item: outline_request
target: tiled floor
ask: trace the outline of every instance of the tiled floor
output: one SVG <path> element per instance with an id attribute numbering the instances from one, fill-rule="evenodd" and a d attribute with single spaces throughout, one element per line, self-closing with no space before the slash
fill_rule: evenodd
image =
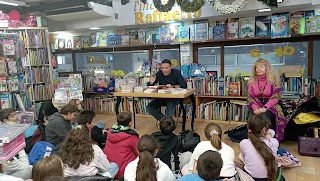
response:
<path id="1" fill-rule="evenodd" d="M 307 157 L 299 155 L 297 149 L 297 143 L 293 142 L 286 142 L 282 144 L 281 143 L 280 147 L 286 148 L 298 158 L 301 162 L 303 166 L 296 168 L 288 168 L 284 169 L 284 175 L 287 181 L 320 181 L 320 157 Z M 147 134 L 157 131 L 156 123 L 155 119 L 149 116 L 139 115 L 136 118 L 136 130 L 140 135 Z M 99 114 L 96 119 L 98 121 L 104 121 L 107 127 L 111 127 L 116 121 L 116 115 L 109 115 Z M 195 130 L 201 137 L 201 139 L 205 139 L 203 131 L 205 126 L 211 121 L 207 120 L 196 120 L 195 125 Z M 238 143 L 233 143 L 227 136 L 223 136 L 223 141 L 227 144 L 233 147 L 236 153 L 236 158 L 238 161 L 238 155 L 240 150 Z M 235 127 L 236 124 L 223 123 L 219 122 L 219 124 L 222 128 L 224 132 L 226 130 L 230 127 Z M 179 123 L 174 133 L 179 133 L 181 130 L 181 124 Z M 186 129 L 190 129 L 190 122 L 187 122 Z"/>

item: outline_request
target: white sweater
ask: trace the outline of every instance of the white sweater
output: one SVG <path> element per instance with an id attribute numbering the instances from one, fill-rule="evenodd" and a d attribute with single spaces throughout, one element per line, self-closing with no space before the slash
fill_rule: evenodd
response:
<path id="1" fill-rule="evenodd" d="M 64 169 L 64 175 L 65 177 L 72 176 L 93 176 L 100 172 L 105 172 L 109 170 L 110 165 L 106 155 L 103 152 L 99 146 L 93 144 L 92 146 L 94 151 L 94 157 L 92 161 L 88 164 L 80 164 L 80 166 L 76 169 L 71 168 L 66 165 Z"/>
<path id="2" fill-rule="evenodd" d="M 172 172 L 167 165 L 157 158 L 155 158 L 155 162 L 156 160 L 158 164 L 157 177 L 157 181 L 173 181 L 174 179 L 173 173 Z M 130 162 L 125 169 L 124 176 L 124 180 L 127 181 L 135 181 L 136 177 L 136 172 L 137 166 L 139 159 L 139 157 L 137 157 L 134 161 Z"/>
<path id="3" fill-rule="evenodd" d="M 223 161 L 223 165 L 220 174 L 221 177 L 231 177 L 235 175 L 236 173 L 234 162 L 235 153 L 233 149 L 228 145 L 222 142 L 222 146 L 221 150 L 218 150 L 214 147 L 212 145 L 210 141 L 201 141 L 196 147 L 193 152 L 189 163 L 189 171 L 193 171 L 195 162 L 197 162 L 198 159 L 201 154 L 209 150 L 211 150 L 216 151 L 220 153 Z"/>

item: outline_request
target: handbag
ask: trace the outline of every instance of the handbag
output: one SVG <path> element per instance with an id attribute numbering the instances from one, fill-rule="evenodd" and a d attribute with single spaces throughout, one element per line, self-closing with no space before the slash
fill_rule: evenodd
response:
<path id="1" fill-rule="evenodd" d="M 248 129 L 246 124 L 242 125 L 240 125 L 235 128 L 230 128 L 225 132 L 224 133 L 224 134 L 228 134 L 229 138 L 234 142 L 240 143 L 243 139 L 247 139 L 248 137 Z"/>
<path id="2" fill-rule="evenodd" d="M 193 152 L 195 148 L 200 141 L 200 136 L 196 132 L 189 130 L 185 130 L 181 132 L 180 132 L 178 136 L 178 142 L 179 144 L 178 148 L 179 152 L 183 153 L 188 151 Z"/>
<path id="3" fill-rule="evenodd" d="M 303 156 L 307 156 L 320 157 L 320 138 L 304 137 L 299 137 L 298 140 L 298 150 L 299 154 Z"/>

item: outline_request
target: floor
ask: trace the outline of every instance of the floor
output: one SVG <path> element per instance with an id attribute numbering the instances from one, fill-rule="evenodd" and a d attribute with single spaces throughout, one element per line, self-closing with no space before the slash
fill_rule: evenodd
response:
<path id="1" fill-rule="evenodd" d="M 292 153 L 299 159 L 303 166 L 296 168 L 288 168 L 284 169 L 284 175 L 287 181 L 320 181 L 320 157 L 308 157 L 299 155 L 297 149 L 297 143 L 293 142 L 285 142 L 280 145 L 280 147 L 288 149 Z M 141 136 L 145 134 L 149 134 L 153 132 L 157 131 L 156 123 L 155 119 L 150 116 L 144 115 L 138 115 L 136 118 L 136 130 Z M 112 115 L 98 114 L 95 120 L 99 121 L 105 121 L 107 127 L 111 127 L 116 121 L 116 116 Z M 203 131 L 204 127 L 211 121 L 209 120 L 196 120 L 195 125 L 195 131 L 200 135 L 202 140 L 205 139 Z M 234 149 L 236 153 L 236 159 L 239 160 L 238 157 L 240 150 L 238 143 L 234 143 L 225 135 L 223 137 L 223 141 Z M 228 128 L 237 126 L 237 124 L 224 123 L 220 121 L 217 123 L 222 127 L 223 131 L 227 130 Z M 175 132 L 177 135 L 181 130 L 181 124 L 179 123 Z M 190 123 L 188 119 L 186 129 L 191 129 Z"/>

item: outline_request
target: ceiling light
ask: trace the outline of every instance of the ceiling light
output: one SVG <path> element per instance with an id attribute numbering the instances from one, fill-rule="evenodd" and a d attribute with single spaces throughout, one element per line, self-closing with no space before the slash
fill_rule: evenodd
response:
<path id="1" fill-rule="evenodd" d="M 2 4 L 14 6 L 26 6 L 25 2 L 18 1 L 12 0 L 10 1 L 0 1 L 0 4 Z"/>
<path id="2" fill-rule="evenodd" d="M 270 8 L 267 8 L 263 9 L 259 9 L 258 12 L 270 12 L 272 10 Z"/>
<path id="3" fill-rule="evenodd" d="M 98 30 L 102 28 L 99 27 L 92 27 L 88 29 L 92 30 Z"/>

